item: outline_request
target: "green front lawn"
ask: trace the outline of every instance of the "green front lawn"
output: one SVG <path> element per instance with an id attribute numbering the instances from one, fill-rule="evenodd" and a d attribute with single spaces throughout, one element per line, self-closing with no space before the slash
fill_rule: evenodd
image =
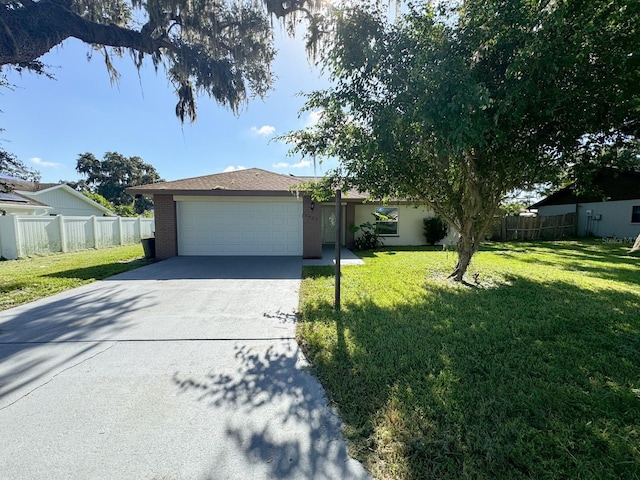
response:
<path id="1" fill-rule="evenodd" d="M 531 243 L 489 244 L 473 259 L 468 280 L 473 286 L 454 284 L 444 279 L 455 264 L 455 254 L 434 249 L 390 249 L 365 254 L 366 265 L 342 268 L 342 313 L 333 313 L 333 268 L 304 268 L 298 339 L 342 417 L 351 451 L 379 479 L 640 479 L 640 259 L 625 255 L 629 248 L 592 242 Z"/>
<path id="2" fill-rule="evenodd" d="M 13 307 L 72 288 L 146 265 L 152 261 L 143 258 L 143 250 L 140 244 L 97 250 L 87 250 L 78 252 L 34 257 L 16 260 L 0 262 L 0 311 Z"/>

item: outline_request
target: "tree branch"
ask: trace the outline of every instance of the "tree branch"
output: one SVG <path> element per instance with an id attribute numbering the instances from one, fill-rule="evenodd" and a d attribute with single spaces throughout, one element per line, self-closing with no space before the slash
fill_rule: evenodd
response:
<path id="1" fill-rule="evenodd" d="M 68 38 L 73 37 L 87 43 L 115 47 L 124 47 L 133 49 L 142 53 L 150 54 L 162 48 L 172 49 L 172 45 L 164 39 L 155 39 L 146 34 L 112 24 L 106 25 L 91 22 L 72 12 L 60 4 L 65 2 L 53 2 L 44 0 L 18 9 L 0 9 L 0 65 L 14 64 L 27 64 L 34 61 Z"/>

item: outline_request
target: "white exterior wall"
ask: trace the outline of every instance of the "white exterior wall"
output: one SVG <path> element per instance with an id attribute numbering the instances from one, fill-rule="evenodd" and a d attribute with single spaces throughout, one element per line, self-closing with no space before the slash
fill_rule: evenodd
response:
<path id="1" fill-rule="evenodd" d="M 640 223 L 631 223 L 632 206 L 640 206 L 640 199 L 634 200 L 582 203 L 577 204 L 578 222 L 578 235 L 583 236 L 590 234 L 600 237 L 636 238 L 640 233 Z M 545 206 L 538 209 L 538 216 L 556 215 L 576 211 L 576 204 Z M 586 214 L 590 209 L 591 215 Z"/>
<path id="2" fill-rule="evenodd" d="M 640 233 L 640 223 L 631 223 L 632 211 L 632 206 L 640 206 L 640 199 L 632 200 L 589 203 L 582 203 L 578 205 L 578 227 L 579 235 L 583 235 L 592 234 L 599 237 L 613 237 L 624 238 L 631 237 L 636 238 Z M 591 210 L 591 216 L 588 215 L 588 210 Z M 600 219 L 596 220 L 599 214 Z"/>
<path id="3" fill-rule="evenodd" d="M 409 246 L 426 245 L 426 241 L 423 233 L 423 219 L 429 217 L 433 217 L 434 213 L 429 208 L 424 206 L 400 205 L 389 204 L 384 206 L 398 207 L 398 236 L 383 236 L 383 245 L 388 246 Z M 355 224 L 358 225 L 367 222 L 375 223 L 374 213 L 376 208 L 383 205 L 370 203 L 372 204 L 355 205 Z M 457 243 L 458 233 L 449 228 L 449 234 L 438 244 L 453 244 Z"/>
<path id="4" fill-rule="evenodd" d="M 105 212 L 78 198 L 61 188 L 57 188 L 50 191 L 44 191 L 40 192 L 36 195 L 32 194 L 28 196 L 53 207 L 48 213 L 52 215 L 79 216 L 93 216 L 91 215 L 103 216 Z M 25 191 L 24 195 L 29 195 Z"/>
<path id="5" fill-rule="evenodd" d="M 538 216 L 550 216 L 561 215 L 569 213 L 576 213 L 576 204 L 568 204 L 566 205 L 556 205 L 544 206 L 537 209 Z"/>
<path id="6" fill-rule="evenodd" d="M 75 251 L 93 248 L 100 248 L 138 243 L 141 238 L 152 237 L 154 220 L 145 218 L 96 217 L 30 216 L 6 215 L 0 217 L 0 255 L 6 259 L 13 259 L 33 255 Z"/>

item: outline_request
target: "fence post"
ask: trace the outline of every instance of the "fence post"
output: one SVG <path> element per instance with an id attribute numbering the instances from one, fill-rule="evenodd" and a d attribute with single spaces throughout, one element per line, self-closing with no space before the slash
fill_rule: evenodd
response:
<path id="1" fill-rule="evenodd" d="M 117 219 L 118 228 L 119 236 L 119 244 L 121 247 L 124 243 L 123 238 L 123 232 L 122 217 L 118 216 Z"/>
<path id="2" fill-rule="evenodd" d="M 137 221 L 138 229 L 138 237 L 136 241 L 137 242 L 139 242 L 142 238 L 142 216 L 138 216 L 138 223 Z"/>
<path id="3" fill-rule="evenodd" d="M 0 217 L 0 234 L 2 238 L 1 242 L 2 248 L 0 252 L 0 256 L 1 256 L 8 260 L 12 260 L 18 258 L 20 245 L 19 226 L 16 220 L 16 214 L 8 214 L 10 215 Z"/>
<path id="4" fill-rule="evenodd" d="M 62 215 L 57 215 L 60 239 L 61 247 L 61 252 L 66 254 L 67 250 L 67 236 L 66 234 L 64 216 Z"/>
<path id="5" fill-rule="evenodd" d="M 93 248 L 98 249 L 99 244 L 98 243 L 98 229 L 96 216 L 94 215 L 95 216 L 91 216 L 92 225 L 94 240 L 94 244 Z"/>
<path id="6" fill-rule="evenodd" d="M 17 214 L 13 214 L 13 223 L 15 232 L 16 248 L 16 258 L 19 258 L 23 256 L 22 233 L 20 229 L 19 217 Z"/>

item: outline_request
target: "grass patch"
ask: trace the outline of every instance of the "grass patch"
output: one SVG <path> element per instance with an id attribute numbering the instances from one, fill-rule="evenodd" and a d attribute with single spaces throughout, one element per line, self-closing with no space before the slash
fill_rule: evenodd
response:
<path id="1" fill-rule="evenodd" d="M 97 250 L 89 250 L 77 252 L 33 257 L 17 260 L 0 262 L 0 310 L 4 310 L 70 289 L 151 263 L 153 260 L 143 258 L 143 250 L 140 244 Z"/>
<path id="2" fill-rule="evenodd" d="M 379 479 L 605 479 L 640 479 L 640 261 L 627 255 L 628 247 L 592 242 L 489 244 L 474 258 L 469 277 L 472 287 L 443 281 L 455 264 L 454 254 L 432 249 L 391 249 L 364 253 L 366 265 L 342 268 L 342 312 L 334 313 L 332 268 L 304 268 L 298 339 L 341 416 L 351 451 Z"/>

